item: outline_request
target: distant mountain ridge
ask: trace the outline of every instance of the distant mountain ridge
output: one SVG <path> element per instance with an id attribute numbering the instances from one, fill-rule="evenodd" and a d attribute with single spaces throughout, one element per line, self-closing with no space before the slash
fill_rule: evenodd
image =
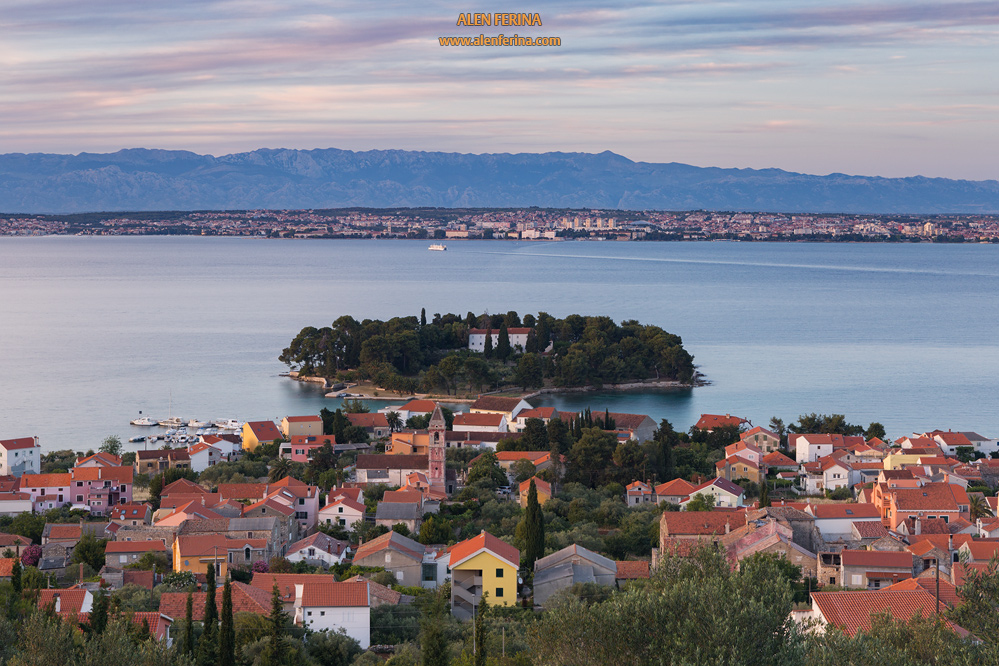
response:
<path id="1" fill-rule="evenodd" d="M 773 170 L 705 168 L 675 163 L 635 162 L 614 153 L 468 154 L 395 150 L 349 151 L 330 148 L 310 150 L 262 149 L 217 157 L 184 151 L 130 149 L 108 154 L 0 154 L 0 213 L 62 213 L 112 211 L 383 207 L 530 207 L 630 209 L 861 213 L 941 213 L 986 214 L 999 212 L 999 180 L 973 181 L 923 177 L 887 178 L 835 174 L 820 176 Z"/>

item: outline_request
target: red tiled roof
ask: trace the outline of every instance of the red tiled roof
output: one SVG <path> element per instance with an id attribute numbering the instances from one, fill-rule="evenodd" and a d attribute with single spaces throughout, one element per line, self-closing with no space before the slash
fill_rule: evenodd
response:
<path id="1" fill-rule="evenodd" d="M 322 422 L 322 418 L 317 415 L 307 415 L 303 416 L 288 416 L 284 418 L 290 423 L 309 422 Z"/>
<path id="2" fill-rule="evenodd" d="M 243 511 L 244 516 L 259 509 L 262 510 L 266 508 L 282 514 L 289 517 L 295 513 L 295 509 L 282 503 L 269 498 L 266 498 L 262 500 L 245 507 Z"/>
<path id="3" fill-rule="evenodd" d="M 265 591 L 240 582 L 232 582 L 232 602 L 234 614 L 245 612 L 254 613 L 258 615 L 266 615 L 270 612 L 271 600 L 270 587 Z M 186 614 L 186 602 L 187 594 L 179 592 L 162 593 L 159 611 L 172 618 L 184 618 Z M 196 621 L 203 621 L 205 604 L 207 596 L 207 592 L 197 592 L 192 594 L 192 619 Z M 221 613 L 223 597 L 222 590 L 217 590 L 215 595 L 218 612 Z"/>
<path id="4" fill-rule="evenodd" d="M 352 425 L 364 428 L 388 427 L 387 415 L 380 413 L 348 413 L 346 416 Z"/>
<path id="5" fill-rule="evenodd" d="M 350 497 L 341 497 L 339 498 L 335 498 L 322 508 L 322 512 L 328 507 L 333 507 L 338 505 L 342 505 L 363 513 L 365 512 L 366 508 L 364 505 L 354 500 L 350 499 Z"/>
<path id="6" fill-rule="evenodd" d="M 333 538 L 321 532 L 317 532 L 292 544 L 288 549 L 289 554 L 311 547 L 327 553 L 339 555 L 348 547 L 347 543 Z"/>
<path id="7" fill-rule="evenodd" d="M 403 536 L 394 531 L 391 531 L 360 545 L 356 551 L 353 559 L 355 563 L 373 554 L 389 548 L 422 562 L 425 550 L 424 546 L 413 540 Z"/>
<path id="8" fill-rule="evenodd" d="M 616 570 L 617 568 L 616 578 L 621 580 L 628 579 L 638 579 L 642 578 L 647 579 L 650 577 L 650 562 L 642 560 L 640 561 L 616 561 Z"/>
<path id="9" fill-rule="evenodd" d="M 517 414 L 517 420 L 532 418 L 546 419 L 557 418 L 555 407 L 539 407 L 537 408 L 523 410 Z"/>
<path id="10" fill-rule="evenodd" d="M 857 521 L 853 522 L 853 526 L 861 538 L 880 538 L 889 534 L 888 530 L 884 526 L 880 521 Z"/>
<path id="11" fill-rule="evenodd" d="M 765 455 L 762 459 L 763 463 L 770 466 L 793 466 L 795 467 L 799 464 L 794 460 L 779 451 L 775 451 Z"/>
<path id="12" fill-rule="evenodd" d="M 661 515 L 666 527 L 666 534 L 672 536 L 680 535 L 689 536 L 708 536 L 725 534 L 727 524 L 730 531 L 746 525 L 745 511 L 698 511 L 692 512 L 683 511 L 679 512 L 666 512 Z"/>
<path id="13" fill-rule="evenodd" d="M 84 589 L 44 589 L 39 591 L 38 604 L 38 609 L 43 609 L 50 604 L 54 604 L 56 596 L 60 598 L 59 612 L 74 612 L 78 613 L 82 610 L 88 591 Z"/>
<path id="14" fill-rule="evenodd" d="M 162 540 L 156 539 L 155 540 L 139 541 L 113 541 L 106 544 L 105 553 L 143 553 L 152 551 L 159 552 L 165 552 L 167 548 Z"/>
<path id="15" fill-rule="evenodd" d="M 248 500 L 253 499 L 257 500 L 261 499 L 266 495 L 267 485 L 262 483 L 231 483 L 227 484 L 219 484 L 218 489 L 218 494 L 224 499 Z"/>
<path id="16" fill-rule="evenodd" d="M 873 592 L 865 591 L 821 592 L 812 593 L 813 603 L 819 610 L 828 623 L 842 628 L 848 635 L 853 636 L 859 631 L 870 631 L 872 614 L 889 613 L 895 620 L 908 621 L 913 615 L 930 616 L 935 612 L 936 598 L 924 589 L 912 590 L 884 590 Z M 968 633 L 954 625 L 948 623 L 950 627 L 963 635 Z"/>
<path id="17" fill-rule="evenodd" d="M 546 461 L 544 460 L 550 457 L 550 451 L 500 451 L 495 453 L 498 461 L 503 462 L 514 462 L 521 459 L 526 459 L 535 464 Z M 480 455 L 472 459 L 469 464 L 472 464 L 482 456 Z"/>
<path id="18" fill-rule="evenodd" d="M 53 524 L 49 526 L 48 539 L 52 540 L 73 539 L 80 539 L 82 532 L 82 528 L 77 522 L 72 524 Z"/>
<path id="19" fill-rule="evenodd" d="M 899 511 L 958 511 L 960 505 L 968 506 L 969 502 L 966 492 L 960 486 L 942 483 L 930 483 L 918 488 L 896 488 L 891 490 L 895 497 L 895 502 Z"/>
<path id="20" fill-rule="evenodd" d="M 33 448 L 37 445 L 33 437 L 27 437 L 25 438 L 17 438 L 4 440 L 0 440 L 0 447 L 9 450 Z"/>
<path id="21" fill-rule="evenodd" d="M 536 489 L 539 493 L 543 493 L 551 497 L 551 487 L 549 483 L 535 476 L 520 483 L 519 488 L 520 493 L 525 495 L 529 492 L 530 484 L 532 480 L 535 482 Z"/>
<path id="22" fill-rule="evenodd" d="M 712 430 L 716 428 L 727 426 L 733 426 L 738 427 L 747 420 L 745 419 L 730 415 L 702 414 L 694 427 L 700 430 Z"/>
<path id="23" fill-rule="evenodd" d="M 144 519 L 148 513 L 152 509 L 151 505 L 144 503 L 139 504 L 127 504 L 115 506 L 111 513 L 111 518 L 117 520 L 123 520 L 132 518 L 139 519 Z"/>
<path id="24" fill-rule="evenodd" d="M 511 327 L 507 329 L 508 335 L 528 335 L 532 329 L 527 327 Z M 471 328 L 469 330 L 469 334 L 478 334 L 483 335 L 488 332 L 498 336 L 500 328 L 491 329 Z"/>
<path id="25" fill-rule="evenodd" d="M 433 400 L 417 399 L 408 402 L 400 408 L 401 411 L 405 411 L 417 413 L 431 413 L 436 409 L 437 405 Z"/>
<path id="26" fill-rule="evenodd" d="M 189 494 L 193 493 L 200 494 L 207 494 L 210 492 L 203 487 L 187 479 L 181 479 L 169 484 L 162 489 L 162 495 L 165 496 L 174 493 L 182 493 Z"/>
<path id="27" fill-rule="evenodd" d="M 403 597 L 401 593 L 383 585 L 369 581 L 360 575 L 357 575 L 344 581 L 345 583 L 352 582 L 365 582 L 368 584 L 370 597 L 377 599 L 387 604 L 398 605 Z"/>
<path id="28" fill-rule="evenodd" d="M 451 551 L 450 566 L 453 567 L 464 560 L 483 550 L 488 550 L 500 558 L 512 564 L 516 569 L 520 563 L 520 554 L 519 550 L 487 532 L 483 531 L 478 535 L 454 545 Z"/>
<path id="29" fill-rule="evenodd" d="M 279 594 L 284 601 L 296 600 L 296 584 L 306 585 L 314 583 L 320 585 L 337 582 L 331 574 L 288 574 L 254 573 L 251 584 L 254 589 L 267 595 L 269 605 L 273 587 L 276 583 L 279 590 Z"/>
<path id="30" fill-rule="evenodd" d="M 19 535 L 15 535 L 0 533 L 0 548 L 3 548 L 17 546 L 26 546 L 31 544 L 31 540 L 26 537 Z"/>
<path id="31" fill-rule="evenodd" d="M 312 582 L 303 584 L 301 604 L 304 607 L 365 607 L 369 606 L 368 582 L 337 582 L 333 581 L 321 583 Z"/>
<path id="32" fill-rule="evenodd" d="M 50 473 L 48 474 L 23 474 L 21 478 L 21 489 L 35 488 L 68 487 L 72 481 L 71 473 Z"/>
<path id="33" fill-rule="evenodd" d="M 681 497 L 689 495 L 693 493 L 695 485 L 681 478 L 677 478 L 659 485 L 655 489 L 656 496 L 674 496 Z"/>
<path id="34" fill-rule="evenodd" d="M 421 492 L 409 490 L 396 490 L 394 491 L 386 491 L 383 496 L 382 502 L 393 503 L 420 503 L 423 497 Z"/>
<path id="35" fill-rule="evenodd" d="M 810 511 L 817 519 L 864 518 L 881 518 L 880 510 L 872 504 L 862 503 L 821 503 L 809 505 Z"/>
<path id="36" fill-rule="evenodd" d="M 893 551 L 853 550 L 845 549 L 841 552 L 841 560 L 844 566 L 891 568 L 903 568 L 911 570 L 913 566 L 912 553 L 905 551 L 899 552 Z"/>
<path id="37" fill-rule="evenodd" d="M 11 577 L 13 572 L 13 566 L 16 561 L 18 561 L 17 558 L 0 558 L 0 578 Z"/>
<path id="38" fill-rule="evenodd" d="M 245 426 L 249 428 L 258 441 L 263 442 L 270 442 L 276 439 L 281 439 L 282 435 L 275 424 L 271 421 L 255 421 L 251 422 L 246 422 Z"/>
<path id="39" fill-rule="evenodd" d="M 901 591 L 921 589 L 928 592 L 936 599 L 936 582 L 934 578 L 909 578 L 882 589 L 878 592 L 891 591 Z M 954 607 L 960 604 L 961 600 L 957 592 L 957 588 L 947 580 L 941 579 L 939 583 L 940 600 L 949 607 Z"/>
<path id="40" fill-rule="evenodd" d="M 75 468 L 71 470 L 72 481 L 97 481 L 110 480 L 120 484 L 131 484 L 133 481 L 134 470 L 132 466 L 126 466 L 122 467 L 97 467 Z"/>
<path id="41" fill-rule="evenodd" d="M 460 413 L 454 416 L 454 425 L 459 426 L 494 427 L 500 426 L 503 422 L 505 417 L 501 414 Z"/>
<path id="42" fill-rule="evenodd" d="M 89 456 L 78 458 L 75 465 L 77 468 L 82 464 L 92 460 L 102 463 L 109 466 L 118 466 L 122 465 L 122 458 L 105 452 L 99 452 Z"/>

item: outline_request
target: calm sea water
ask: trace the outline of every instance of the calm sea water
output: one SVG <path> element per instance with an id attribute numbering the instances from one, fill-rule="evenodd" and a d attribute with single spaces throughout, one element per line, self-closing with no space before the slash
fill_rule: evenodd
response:
<path id="1" fill-rule="evenodd" d="M 759 243 L 455 242 L 444 252 L 427 252 L 427 241 L 304 241 L 185 237 L 109 238 L 0 238 L 0 438 L 39 434 L 45 449 L 94 447 L 109 433 L 127 438 L 142 431 L 127 424 L 139 413 L 201 418 L 274 419 L 337 404 L 312 387 L 281 378 L 277 354 L 304 325 L 326 325 L 344 313 L 360 318 L 441 312 L 534 312 L 596 314 L 657 324 L 680 335 L 712 385 L 688 391 L 548 397 L 543 402 L 565 408 L 641 412 L 688 429 L 701 412 L 738 414 L 762 425 L 775 415 L 790 421 L 808 412 L 843 413 L 853 422 L 882 421 L 892 437 L 933 428 L 968 429 L 999 437 L 999 247 L 976 245 L 763 244 Z"/>

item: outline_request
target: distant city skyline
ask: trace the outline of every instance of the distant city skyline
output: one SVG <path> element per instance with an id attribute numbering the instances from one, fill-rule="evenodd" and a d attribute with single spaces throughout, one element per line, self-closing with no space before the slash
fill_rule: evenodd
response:
<path id="1" fill-rule="evenodd" d="M 132 147 L 179 149 L 217 155 L 269 148 L 397 149 L 472 153 L 613 151 L 636 161 L 686 163 L 700 166 L 774 168 L 813 174 L 843 173 L 895 177 L 918 175 L 979 180 L 999 178 L 999 94 L 994 85 L 994 63 L 999 61 L 999 5 L 993 1 L 922 2 L 833 0 L 642 3 L 554 2 L 500 6 L 448 2 L 400 3 L 246 0 L 226 2 L 180 0 L 164 5 L 111 0 L 99 4 L 10 0 L 2 11 L 0 152 L 109 152 Z M 560 37 L 559 47 L 442 47 L 438 37 L 483 35 Z M 538 12 L 543 26 L 455 26 L 462 12 Z"/>

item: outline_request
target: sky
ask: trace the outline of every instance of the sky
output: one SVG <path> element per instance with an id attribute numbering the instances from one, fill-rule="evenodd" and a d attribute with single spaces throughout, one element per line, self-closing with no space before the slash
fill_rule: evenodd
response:
<path id="1" fill-rule="evenodd" d="M 472 153 L 613 151 L 633 160 L 744 168 L 777 168 L 808 173 L 999 179 L 999 1 L 753 0 L 612 3 L 583 0 L 544 2 L 437 2 L 269 0 L 100 0 L 0 0 L 0 152 L 107 152 L 136 147 L 178 149 L 217 155 L 263 148 L 397 149 Z M 437 38 L 478 34 L 561 38 L 558 47 L 445 47 Z M 541 27 L 458 27 L 458 15 L 467 12 L 527 12 L 540 14 Z"/>

